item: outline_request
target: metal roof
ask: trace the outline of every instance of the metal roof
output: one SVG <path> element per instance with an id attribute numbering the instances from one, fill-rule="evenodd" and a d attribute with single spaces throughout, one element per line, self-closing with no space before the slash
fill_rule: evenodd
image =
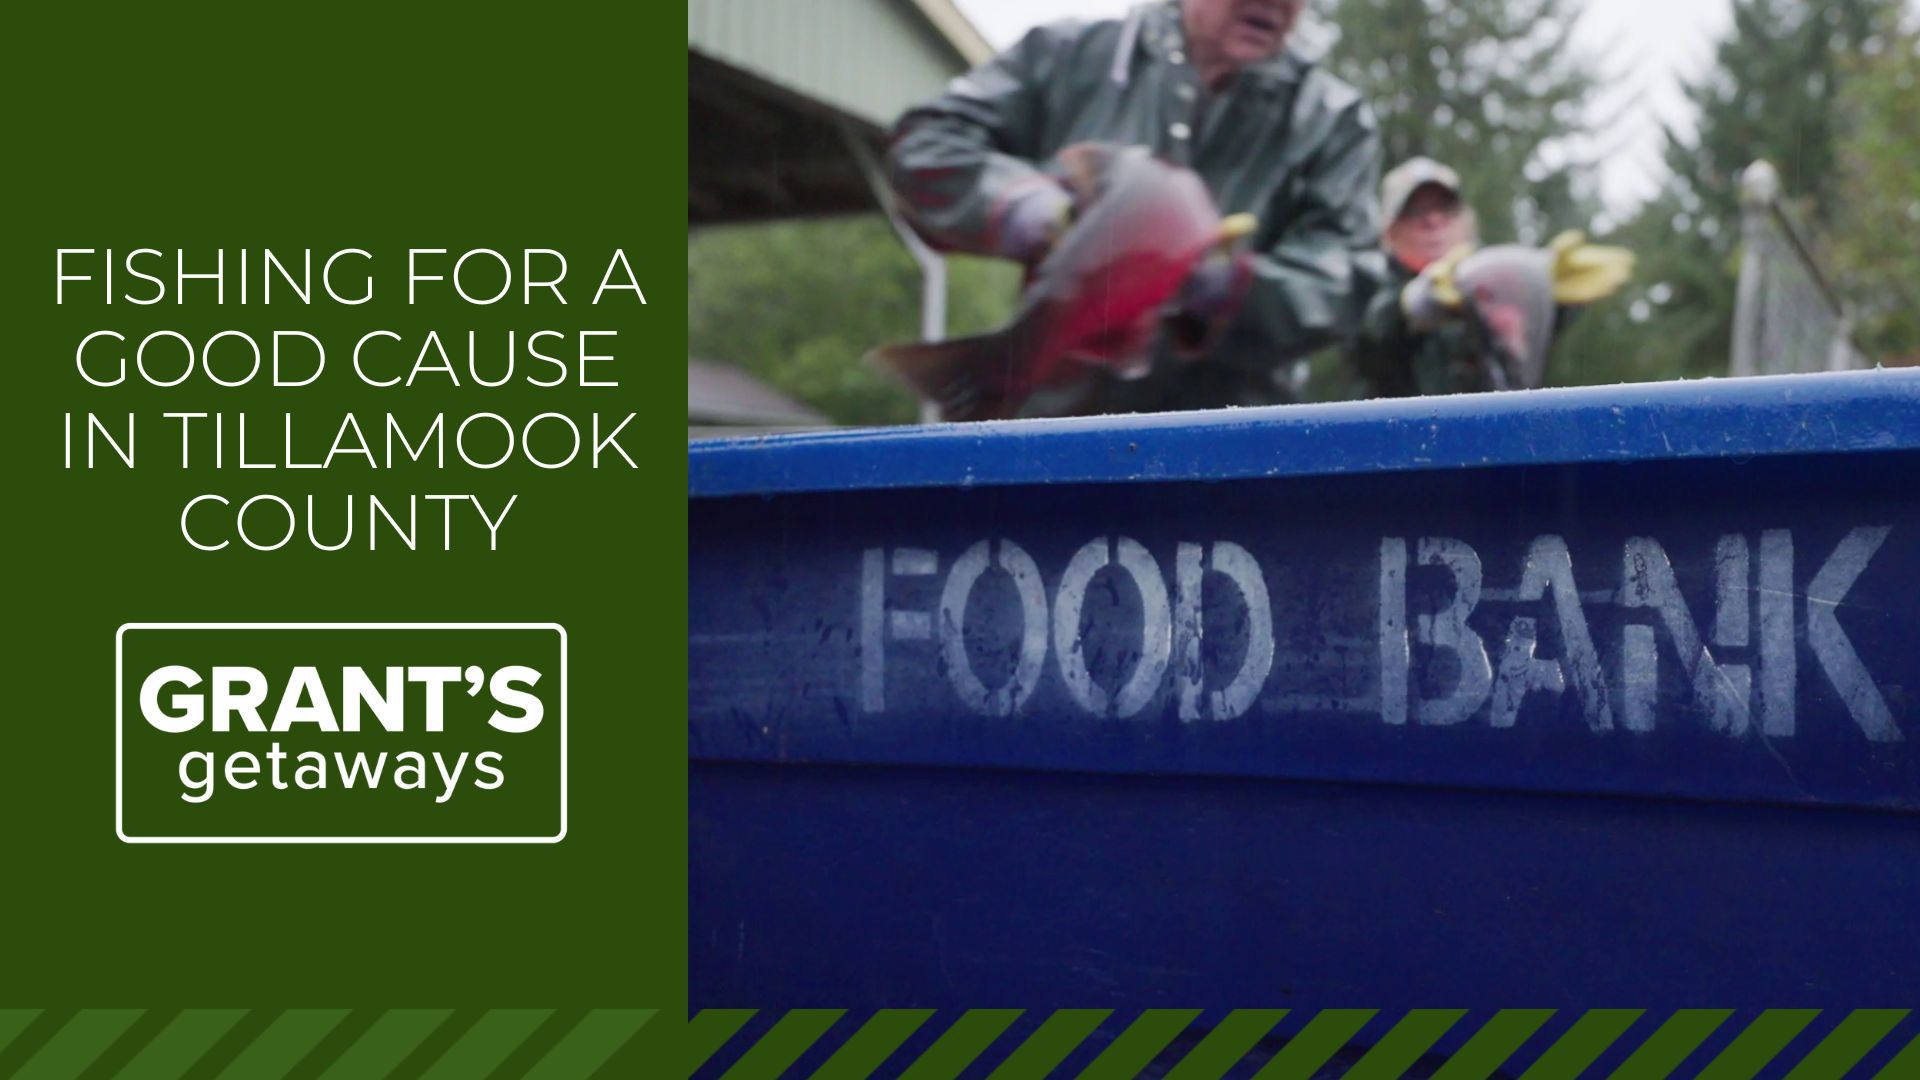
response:
<path id="1" fill-rule="evenodd" d="M 847 147 L 849 137 L 878 150 L 891 123 L 906 107 L 937 94 L 947 81 L 992 54 L 988 45 L 948 0 L 689 0 L 689 223 L 695 225 L 875 210 L 873 194 Z"/>
<path id="2" fill-rule="evenodd" d="M 688 415 L 690 425 L 766 428 L 819 427 L 831 424 L 826 417 L 736 368 L 726 365 L 689 359 L 688 365 Z"/>
<path id="3" fill-rule="evenodd" d="M 936 93 L 951 78 L 991 55 L 991 50 L 948 0 L 809 0 L 804 4 L 780 0 L 692 0 L 689 5 L 689 48 L 876 126 L 885 127 L 905 108 Z"/>

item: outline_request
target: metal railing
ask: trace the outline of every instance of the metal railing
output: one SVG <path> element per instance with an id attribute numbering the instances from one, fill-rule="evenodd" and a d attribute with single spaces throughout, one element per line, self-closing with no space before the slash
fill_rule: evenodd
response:
<path id="1" fill-rule="evenodd" d="M 1734 376 L 1852 369 L 1866 366 L 1865 357 L 1853 339 L 1851 309 L 1815 257 L 1807 230 L 1783 196 L 1777 170 L 1763 159 L 1748 166 L 1741 175 L 1743 248 L 1734 318 L 1730 372 Z"/>

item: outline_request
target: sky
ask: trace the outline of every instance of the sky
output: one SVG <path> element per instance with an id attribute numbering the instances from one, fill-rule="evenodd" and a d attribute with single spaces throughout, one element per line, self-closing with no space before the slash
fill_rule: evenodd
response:
<path id="1" fill-rule="evenodd" d="M 1607 87 L 1595 105 L 1597 116 L 1626 110 L 1599 157 L 1602 162 L 1596 183 L 1607 208 L 1615 214 L 1623 213 L 1651 193 L 1663 175 L 1661 121 L 1686 131 L 1691 120 L 1680 83 L 1710 68 L 1715 45 L 1731 22 L 1731 0 L 1589 0 L 1574 40 L 1603 59 Z M 1031 25 L 1068 16 L 1112 16 L 1125 13 L 1131 0 L 955 0 L 960 8 L 995 46 L 1006 46 Z"/>

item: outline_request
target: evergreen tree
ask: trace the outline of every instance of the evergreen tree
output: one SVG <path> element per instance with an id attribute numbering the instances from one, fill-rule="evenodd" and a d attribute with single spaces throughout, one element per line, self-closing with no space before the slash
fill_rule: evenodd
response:
<path id="1" fill-rule="evenodd" d="M 1899 16 L 1900 0 L 1735 0 L 1732 33 L 1717 47 L 1715 67 L 1685 90 L 1698 115 L 1690 135 L 1668 130 L 1668 183 L 1622 232 L 1621 239 L 1640 250 L 1641 268 L 1629 309 L 1642 316 L 1639 332 L 1627 328 L 1622 340 L 1633 340 L 1633 370 L 1649 378 L 1725 374 L 1729 361 L 1740 242 L 1739 173 L 1754 160 L 1765 158 L 1779 170 L 1785 192 L 1817 234 L 1830 226 L 1840 207 L 1841 154 L 1845 138 L 1840 107 L 1850 56 L 1870 46 L 1883 47 Z"/>
<path id="2" fill-rule="evenodd" d="M 1842 135 L 1830 251 L 1841 286 L 1853 303 L 1857 320 L 1855 336 L 1871 360 L 1920 365 L 1920 27 L 1895 33 L 1879 42 L 1872 41 L 1844 70 L 1847 79 L 1839 102 Z"/>
<path id="3" fill-rule="evenodd" d="M 1575 160 L 1569 149 L 1586 133 L 1596 76 L 1593 62 L 1569 43 L 1579 13 L 1576 0 L 1324 0 L 1318 9 L 1337 35 L 1327 56 L 1332 69 L 1361 89 L 1379 118 L 1387 167 L 1423 153 L 1460 171 L 1467 199 L 1481 217 L 1482 234 L 1490 241 L 1542 241 L 1561 228 L 1581 226 L 1592 216 L 1591 164 Z"/>
<path id="4" fill-rule="evenodd" d="M 688 350 L 693 358 L 735 365 L 842 424 L 910 423 L 918 417 L 918 400 L 891 377 L 860 362 L 861 355 L 879 344 L 918 337 L 920 273 L 887 222 L 878 214 L 701 229 L 689 234 Z M 1018 295 L 1020 269 L 1001 260 L 949 257 L 948 292 L 949 334 L 982 332 L 1009 319 Z"/>

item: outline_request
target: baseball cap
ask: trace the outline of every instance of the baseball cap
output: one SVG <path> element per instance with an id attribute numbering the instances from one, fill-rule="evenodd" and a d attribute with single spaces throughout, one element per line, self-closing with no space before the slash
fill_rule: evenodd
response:
<path id="1" fill-rule="evenodd" d="M 1384 221 L 1391 222 L 1397 219 L 1414 192 L 1424 185 L 1433 184 L 1441 186 L 1456 196 L 1460 195 L 1460 177 L 1456 171 L 1428 157 L 1420 156 L 1408 160 L 1391 170 L 1383 179 L 1381 197 Z"/>

